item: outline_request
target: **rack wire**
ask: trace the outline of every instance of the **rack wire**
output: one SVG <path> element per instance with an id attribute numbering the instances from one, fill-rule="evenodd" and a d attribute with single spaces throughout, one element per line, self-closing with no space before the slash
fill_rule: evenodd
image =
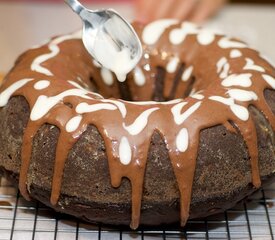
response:
<path id="1" fill-rule="evenodd" d="M 2 178 L 0 182 L 0 240 L 92 240 L 114 239 L 123 240 L 133 239 L 140 240 L 149 240 L 162 239 L 164 240 L 175 239 L 252 239 L 267 240 L 274 239 L 275 227 L 275 209 L 274 205 L 275 199 L 275 184 L 271 185 L 267 188 L 261 189 L 246 200 L 240 203 L 235 207 L 223 213 L 203 219 L 189 221 L 185 228 L 170 227 L 165 229 L 155 228 L 146 228 L 135 231 L 125 228 L 112 228 L 99 225 L 94 225 L 57 213 L 38 202 L 28 202 L 23 199 L 18 192 L 6 179 Z"/>

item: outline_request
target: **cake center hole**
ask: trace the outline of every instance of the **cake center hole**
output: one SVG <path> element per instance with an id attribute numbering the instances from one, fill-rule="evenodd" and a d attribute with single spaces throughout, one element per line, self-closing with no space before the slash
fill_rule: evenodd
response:
<path id="1" fill-rule="evenodd" d="M 181 62 L 178 66 L 175 72 L 171 74 L 167 72 L 165 68 L 160 66 L 156 68 L 155 73 L 147 74 L 147 79 L 150 74 L 154 74 L 155 78 L 153 79 L 148 79 L 145 81 L 150 81 L 149 84 L 145 84 L 144 86 L 137 86 L 133 78 L 132 74 L 128 75 L 126 81 L 122 82 L 117 81 L 115 78 L 112 84 L 108 85 L 100 78 L 90 77 L 90 90 L 98 93 L 105 98 L 117 98 L 122 99 L 128 101 L 152 101 L 163 102 L 173 100 L 177 98 L 185 98 L 189 96 L 194 90 L 193 88 L 196 80 L 195 76 L 191 74 L 187 77 L 189 78 L 183 80 L 184 71 L 188 70 L 187 69 L 185 64 Z M 144 91 L 148 91 L 148 94 L 144 94 Z"/>

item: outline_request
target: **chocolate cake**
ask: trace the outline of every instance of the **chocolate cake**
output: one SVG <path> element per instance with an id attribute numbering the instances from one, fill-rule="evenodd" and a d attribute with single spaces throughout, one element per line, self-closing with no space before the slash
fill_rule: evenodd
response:
<path id="1" fill-rule="evenodd" d="M 34 198 L 58 211 L 70 214 L 88 221 L 119 225 L 130 225 L 134 230 L 139 224 L 150 225 L 170 224 L 180 222 L 183 227 L 188 219 L 207 216 L 229 208 L 274 178 L 275 160 L 274 148 L 275 108 L 275 69 L 259 53 L 240 41 L 186 22 L 181 23 L 176 20 L 169 19 L 153 22 L 145 26 L 138 23 L 133 24 L 143 44 L 144 57 L 123 83 L 116 81 L 114 74 L 98 65 L 88 54 L 83 46 L 78 33 L 53 38 L 49 43 L 29 50 L 20 56 L 12 69 L 5 78 L 0 90 L 0 122 L 2 129 L 0 136 L 0 163 L 1 173 L 18 183 L 21 194 L 27 199 Z"/>

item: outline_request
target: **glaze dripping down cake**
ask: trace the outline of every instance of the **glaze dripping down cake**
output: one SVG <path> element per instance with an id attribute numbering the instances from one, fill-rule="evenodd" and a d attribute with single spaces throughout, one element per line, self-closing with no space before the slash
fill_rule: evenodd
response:
<path id="1" fill-rule="evenodd" d="M 140 224 L 156 225 L 180 222 L 183 226 L 189 218 L 202 217 L 225 210 L 274 178 L 275 160 L 274 150 L 275 108 L 275 68 L 243 42 L 185 22 L 181 23 L 172 19 L 164 19 L 144 26 L 138 23 L 133 24 L 143 44 L 144 55 L 140 62 L 123 83 L 116 81 L 114 74 L 100 66 L 90 58 L 81 41 L 79 32 L 54 38 L 47 44 L 27 51 L 18 58 L 15 65 L 5 78 L 0 90 L 0 122 L 2 129 L 0 136 L 0 172 L 18 183 L 21 194 L 27 199 L 34 198 L 58 211 L 70 214 L 88 221 L 119 225 L 131 225 L 135 230 Z"/>

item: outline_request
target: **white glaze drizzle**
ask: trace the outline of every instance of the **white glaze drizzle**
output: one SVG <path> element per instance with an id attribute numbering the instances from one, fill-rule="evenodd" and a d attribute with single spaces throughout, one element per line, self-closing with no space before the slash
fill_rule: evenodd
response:
<path id="1" fill-rule="evenodd" d="M 50 110 L 52 108 L 62 100 L 66 97 L 71 96 L 78 96 L 85 99 L 93 99 L 88 96 L 85 95 L 88 93 L 86 90 L 80 89 L 69 89 L 55 96 L 53 96 L 49 97 L 44 95 L 40 95 L 37 99 L 31 111 L 30 118 L 33 121 L 40 119 L 47 114 Z"/>
<path id="2" fill-rule="evenodd" d="M 131 162 L 132 154 L 131 148 L 128 140 L 127 137 L 123 136 L 121 139 L 119 146 L 119 155 L 120 161 L 123 165 L 127 165 Z"/>
<path id="3" fill-rule="evenodd" d="M 220 58 L 216 65 L 217 69 L 217 73 L 219 74 L 222 70 L 223 66 L 227 63 L 227 61 L 226 57 L 222 57 L 221 60 Z"/>
<path id="4" fill-rule="evenodd" d="M 144 106 L 149 105 L 155 105 L 162 104 L 162 102 L 150 101 L 139 101 L 135 102 L 125 101 L 126 102 L 129 104 L 138 105 Z"/>
<path id="5" fill-rule="evenodd" d="M 124 103 L 120 101 L 116 100 L 106 99 L 104 99 L 100 101 L 107 103 L 111 103 L 115 105 L 116 105 L 120 112 L 123 118 L 125 118 L 127 114 L 127 110 Z"/>
<path id="6" fill-rule="evenodd" d="M 176 146 L 178 150 L 178 151 L 183 152 L 185 152 L 186 151 L 188 147 L 189 137 L 188 132 L 186 128 L 182 128 L 179 132 L 176 137 Z"/>
<path id="7" fill-rule="evenodd" d="M 182 75 L 181 80 L 185 82 L 186 80 L 187 82 L 188 78 L 189 80 L 193 72 L 193 66 L 190 66 L 186 69 L 185 70 Z"/>
<path id="8" fill-rule="evenodd" d="M 252 85 L 252 81 L 251 80 L 252 74 L 250 73 L 246 73 L 242 74 L 233 74 L 229 76 L 222 81 L 222 85 L 225 87 L 237 86 L 246 87 L 250 87 Z"/>
<path id="9" fill-rule="evenodd" d="M 150 57 L 151 56 L 147 53 L 144 53 L 144 57 L 145 59 L 149 59 Z"/>
<path id="10" fill-rule="evenodd" d="M 129 104 L 138 105 L 145 105 L 143 106 L 150 105 L 170 105 L 175 104 L 183 101 L 181 100 L 183 99 L 175 99 L 173 100 L 172 100 L 165 102 L 148 101 L 135 101 L 137 102 L 123 101 L 126 102 Z"/>
<path id="11" fill-rule="evenodd" d="M 243 121 L 247 121 L 249 118 L 249 114 L 248 110 L 244 107 L 240 105 L 234 104 L 229 106 L 231 107 L 230 108 L 233 113 L 240 119 Z"/>
<path id="12" fill-rule="evenodd" d="M 152 45 L 156 43 L 167 28 L 178 23 L 179 23 L 179 21 L 175 19 L 161 19 L 163 20 L 158 20 L 151 23 L 147 25 L 146 26 L 143 31 L 142 34 L 142 38 L 144 43 L 148 45 Z"/>
<path id="13" fill-rule="evenodd" d="M 53 76 L 53 73 L 46 68 L 41 66 L 41 64 L 50 59 L 54 57 L 58 54 L 60 50 L 58 46 L 61 42 L 72 39 L 77 39 L 81 38 L 80 34 L 79 33 L 81 32 L 76 32 L 76 33 L 69 35 L 62 36 L 55 39 L 50 42 L 48 46 L 50 53 L 47 53 L 39 56 L 34 59 L 31 65 L 31 70 L 34 71 L 41 73 L 48 76 Z"/>
<path id="14" fill-rule="evenodd" d="M 182 102 L 171 108 L 172 115 L 173 113 L 175 123 L 178 125 L 182 124 L 186 119 L 200 107 L 201 103 L 202 102 L 198 102 L 196 103 L 192 106 L 182 113 L 181 114 L 182 108 L 188 103 L 186 102 Z"/>
<path id="15" fill-rule="evenodd" d="M 226 98 L 219 96 L 212 96 L 208 98 L 211 100 L 216 101 L 224 104 L 229 106 L 233 104 L 234 104 L 234 99 L 232 98 Z"/>
<path id="16" fill-rule="evenodd" d="M 76 115 L 78 116 L 75 116 L 68 121 L 65 128 L 67 132 L 74 132 L 79 126 L 83 117 L 80 115 Z"/>
<path id="17" fill-rule="evenodd" d="M 166 102 L 156 102 L 162 105 L 170 105 L 178 103 L 182 101 L 182 99 L 173 99 L 175 100 L 171 100 Z"/>
<path id="18" fill-rule="evenodd" d="M 197 93 L 191 95 L 189 96 L 195 99 L 201 100 L 204 99 L 204 95 Z"/>
<path id="19" fill-rule="evenodd" d="M 180 28 L 173 29 L 170 33 L 169 35 L 169 39 L 171 43 L 177 45 L 182 43 L 185 39 L 187 35 L 192 34 L 197 34 L 198 32 L 197 26 L 194 24 L 187 22 L 183 22 L 185 23 L 182 23 Z"/>
<path id="20" fill-rule="evenodd" d="M 197 40 L 199 44 L 204 45 L 208 45 L 212 43 L 215 39 L 215 35 L 216 33 L 212 30 L 208 29 L 208 30 L 203 29 L 199 29 L 197 25 L 187 22 L 183 22 L 185 23 L 182 23 L 180 28 L 174 29 L 170 32 L 169 37 L 170 42 L 175 45 L 180 44 L 184 41 L 187 36 L 192 34 L 196 34 Z"/>
<path id="21" fill-rule="evenodd" d="M 218 73 L 220 78 L 223 79 L 227 77 L 229 73 L 230 67 L 229 63 L 228 62 L 227 58 L 223 57 L 217 62 L 216 66 L 217 68 L 217 73 Z"/>
<path id="22" fill-rule="evenodd" d="M 255 64 L 253 60 L 249 58 L 245 58 L 246 62 L 246 64 L 243 69 L 246 70 L 253 70 L 261 72 L 265 72 L 265 69 L 262 67 Z"/>
<path id="23" fill-rule="evenodd" d="M 241 51 L 237 50 L 238 49 L 234 49 L 230 51 L 230 58 L 237 58 L 242 56 L 242 55 Z"/>
<path id="24" fill-rule="evenodd" d="M 17 81 L 11 85 L 2 92 L 0 94 L 0 107 L 1 107 L 5 106 L 8 102 L 10 98 L 18 89 L 22 87 L 29 82 L 33 80 L 32 78 L 28 78 L 24 79 Z"/>
<path id="25" fill-rule="evenodd" d="M 104 67 L 102 67 L 100 71 L 101 75 L 101 76 L 103 80 L 106 85 L 110 86 L 112 85 L 114 81 L 113 76 L 111 71 Z"/>
<path id="26" fill-rule="evenodd" d="M 174 117 L 175 123 L 176 121 L 181 122 L 178 120 L 180 120 L 179 118 L 183 107 L 188 104 L 186 103 L 188 102 L 183 102 L 183 101 L 177 104 L 171 108 L 171 111 Z"/>
<path id="27" fill-rule="evenodd" d="M 230 66 L 228 62 L 223 66 L 223 69 L 219 76 L 220 76 L 221 79 L 223 79 L 227 77 L 228 77 L 230 70 Z"/>
<path id="28" fill-rule="evenodd" d="M 224 37 L 222 38 L 218 41 L 219 48 L 220 47 L 224 49 L 231 48 L 247 48 L 247 45 L 241 42 L 236 41 L 232 40 L 231 39 L 227 37 Z"/>
<path id="29" fill-rule="evenodd" d="M 269 75 L 265 74 L 262 75 L 262 76 L 265 81 L 274 89 L 275 89 L 275 78 Z"/>
<path id="30" fill-rule="evenodd" d="M 51 52 L 46 54 L 41 55 L 34 59 L 34 60 L 31 65 L 31 70 L 34 71 L 41 73 L 48 76 L 53 76 L 53 73 L 46 68 L 41 66 L 42 63 L 56 56 L 59 52 L 59 48 L 55 45 L 49 45 L 48 47 Z"/>
<path id="31" fill-rule="evenodd" d="M 177 70 L 178 62 L 179 64 L 179 59 L 178 57 L 174 57 L 172 58 L 171 58 L 166 67 L 167 72 L 169 73 L 173 73 Z"/>
<path id="32" fill-rule="evenodd" d="M 152 108 L 148 109 L 142 113 L 137 117 L 133 123 L 128 126 L 124 125 L 126 124 L 124 122 L 123 125 L 124 129 L 128 131 L 130 135 L 136 135 L 140 133 L 146 126 L 147 125 L 149 116 L 154 112 L 160 108 L 156 107 L 154 108 Z"/>
<path id="33" fill-rule="evenodd" d="M 144 70 L 147 71 L 151 71 L 151 69 L 150 64 L 145 64 L 143 67 Z"/>
<path id="34" fill-rule="evenodd" d="M 74 86 L 75 87 L 79 89 L 81 89 L 85 91 L 86 91 L 86 93 L 93 96 L 94 97 L 98 98 L 103 99 L 103 98 L 104 97 L 99 94 L 95 92 L 90 91 L 86 89 L 76 82 L 74 81 L 68 80 L 67 82 Z M 84 82 L 83 84 L 85 84 Z"/>
<path id="35" fill-rule="evenodd" d="M 90 104 L 83 102 L 79 104 L 78 104 L 76 108 L 76 112 L 80 114 L 94 112 L 102 110 L 115 110 L 118 108 L 115 105 L 106 103 L 100 103 L 88 105 Z"/>
<path id="36" fill-rule="evenodd" d="M 77 81 L 81 82 L 83 85 L 84 89 L 87 89 L 85 90 L 89 89 L 89 85 L 85 82 L 84 82 L 80 76 L 78 76 L 76 77 Z M 99 95 L 99 94 L 98 93 L 98 95 Z"/>
<path id="37" fill-rule="evenodd" d="M 198 91 L 194 88 L 192 88 L 190 94 L 189 92 L 189 96 L 193 95 L 201 91 L 196 92 Z"/>
<path id="38" fill-rule="evenodd" d="M 201 31 L 200 29 L 198 36 L 197 34 L 197 39 L 200 44 L 203 45 L 208 45 L 212 43 L 215 39 L 215 35 L 212 31 L 204 29 L 202 29 Z"/>
<path id="39" fill-rule="evenodd" d="M 143 72 L 140 67 L 137 66 L 137 68 L 136 66 L 133 72 L 133 75 L 135 83 L 138 86 L 143 86 L 145 84 L 146 80 L 145 76 L 144 76 Z"/>
<path id="40" fill-rule="evenodd" d="M 80 82 L 84 84 L 85 83 L 81 77 L 79 76 L 77 76 L 76 79 Z"/>
<path id="41" fill-rule="evenodd" d="M 74 81 L 70 80 L 66 81 L 75 87 L 79 89 L 81 89 L 85 90 L 81 85 Z"/>
<path id="42" fill-rule="evenodd" d="M 258 98 L 254 91 L 248 91 L 240 89 L 231 89 L 226 92 L 230 95 L 229 96 L 235 100 L 240 101 L 248 101 L 257 100 Z"/>
<path id="43" fill-rule="evenodd" d="M 230 97 L 231 98 L 226 98 L 219 96 L 212 96 L 208 99 L 222 103 L 229 106 L 231 110 L 235 115 L 236 116 L 243 121 L 247 121 L 249 117 L 249 113 L 247 109 L 244 107 L 240 105 L 238 105 L 234 103 L 234 99 Z"/>
<path id="44" fill-rule="evenodd" d="M 67 82 L 74 86 L 75 87 L 83 90 L 86 91 L 87 94 L 90 93 L 88 94 L 94 96 L 92 97 L 103 99 L 103 97 L 99 94 L 95 92 L 92 92 L 86 89 L 76 82 L 74 81 L 68 80 Z M 88 85 L 87 84 L 86 84 L 83 82 L 84 85 Z M 90 86 L 86 86 L 88 87 Z"/>
<path id="45" fill-rule="evenodd" d="M 41 90 L 46 88 L 50 85 L 50 81 L 46 80 L 41 80 L 39 81 L 34 84 L 34 88 L 37 90 Z"/>

